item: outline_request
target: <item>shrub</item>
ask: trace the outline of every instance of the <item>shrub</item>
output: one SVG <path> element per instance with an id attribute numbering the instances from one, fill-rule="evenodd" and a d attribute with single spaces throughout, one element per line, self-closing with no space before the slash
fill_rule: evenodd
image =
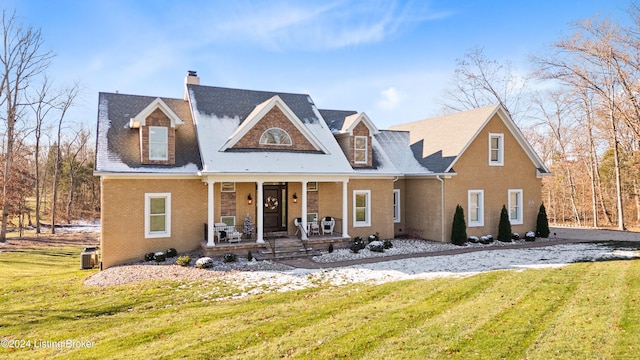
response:
<path id="1" fill-rule="evenodd" d="M 379 237 L 378 233 L 374 233 L 376 234 L 369 235 L 368 238 L 369 243 L 373 242 L 374 241 L 379 241 Z"/>
<path id="2" fill-rule="evenodd" d="M 203 269 L 208 268 L 212 268 L 214 263 L 212 258 L 208 257 L 203 257 L 196 260 L 196 268 L 201 268 Z"/>
<path id="3" fill-rule="evenodd" d="M 479 240 L 481 244 L 489 244 L 494 241 L 490 238 L 489 237 L 485 235 L 486 236 L 481 236 Z"/>
<path id="4" fill-rule="evenodd" d="M 249 250 L 247 254 L 247 261 L 251 262 L 253 260 L 253 256 L 251 251 Z"/>
<path id="5" fill-rule="evenodd" d="M 519 233 L 513 233 L 511 238 L 513 239 L 511 240 L 519 240 L 520 238 L 520 237 Z"/>
<path id="6" fill-rule="evenodd" d="M 330 243 L 328 247 L 328 251 L 329 253 L 333 253 L 334 249 L 334 247 L 333 243 Z"/>
<path id="7" fill-rule="evenodd" d="M 511 226 L 508 213 L 505 205 L 503 205 L 500 216 L 499 226 L 498 233 L 498 240 L 504 242 L 511 242 L 512 233 Z"/>
<path id="8" fill-rule="evenodd" d="M 525 241 L 535 241 L 535 233 L 532 231 L 528 231 L 525 235 Z"/>
<path id="9" fill-rule="evenodd" d="M 383 240 L 384 249 L 388 249 L 393 247 L 393 245 L 389 239 L 384 239 L 386 240 Z"/>
<path id="10" fill-rule="evenodd" d="M 466 224 L 464 216 L 464 211 L 462 207 L 458 204 L 456 208 L 453 220 L 452 227 L 451 242 L 456 245 L 464 245 L 467 240 L 466 228 Z"/>
<path id="11" fill-rule="evenodd" d="M 366 245 L 362 237 L 359 236 L 355 238 L 353 244 L 359 247 L 358 251 L 359 250 L 365 249 Z"/>
<path id="12" fill-rule="evenodd" d="M 191 257 L 187 255 L 183 256 L 181 256 L 176 260 L 176 264 L 182 266 L 189 266 L 191 261 Z"/>
<path id="13" fill-rule="evenodd" d="M 360 245 L 354 242 L 350 247 L 350 249 L 352 252 L 357 254 L 361 249 Z"/>
<path id="14" fill-rule="evenodd" d="M 235 262 L 237 261 L 237 257 L 235 254 L 231 253 L 225 253 L 223 257 L 223 261 L 228 263 L 231 262 Z"/>
<path id="15" fill-rule="evenodd" d="M 368 245 L 369 250 L 375 252 L 384 252 L 384 246 L 383 242 L 378 240 L 379 241 L 373 241 L 370 243 Z"/>
<path id="16" fill-rule="evenodd" d="M 536 236 L 543 238 L 548 238 L 550 233 L 546 211 L 544 204 L 542 203 L 540 206 L 539 212 L 537 217 L 536 230 Z"/>
<path id="17" fill-rule="evenodd" d="M 154 260 L 157 262 L 162 262 L 166 260 L 166 256 L 165 253 L 161 252 L 156 252 L 154 255 Z"/>
<path id="18" fill-rule="evenodd" d="M 156 255 L 152 252 L 147 252 L 149 253 L 146 253 L 144 257 L 144 261 L 153 261 L 155 256 Z"/>
<path id="19" fill-rule="evenodd" d="M 177 256 L 177 250 L 174 248 L 170 248 L 166 250 L 166 257 L 168 258 L 172 258 Z"/>
<path id="20" fill-rule="evenodd" d="M 480 239 L 476 236 L 470 236 L 467 240 L 468 242 L 473 243 L 479 243 Z"/>

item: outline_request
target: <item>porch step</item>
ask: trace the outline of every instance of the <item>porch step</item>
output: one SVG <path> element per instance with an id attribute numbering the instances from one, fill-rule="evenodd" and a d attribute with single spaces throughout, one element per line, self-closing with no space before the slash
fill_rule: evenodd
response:
<path id="1" fill-rule="evenodd" d="M 319 255 L 319 251 L 308 248 L 305 247 L 300 239 L 294 238 L 276 238 L 275 240 L 271 240 L 267 242 L 271 247 L 270 251 L 266 249 L 261 251 L 259 256 L 260 260 L 265 259 L 271 259 L 280 260 Z"/>

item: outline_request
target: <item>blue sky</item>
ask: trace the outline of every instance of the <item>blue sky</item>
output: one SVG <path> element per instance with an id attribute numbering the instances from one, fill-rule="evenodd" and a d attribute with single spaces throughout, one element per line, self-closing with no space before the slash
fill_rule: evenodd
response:
<path id="1" fill-rule="evenodd" d="M 398 123 L 418 120 L 438 114 L 441 98 L 451 79 L 456 60 L 472 47 L 481 46 L 489 58 L 511 62 L 522 72 L 528 71 L 528 55 L 543 53 L 549 44 L 572 32 L 569 23 L 599 14 L 622 20 L 630 1 L 563 0 L 373 1 L 200 1 L 38 0 L 0 0 L 3 7 L 16 10 L 23 23 L 42 29 L 46 46 L 56 54 L 48 74 L 60 87 L 79 81 L 83 88 L 82 102 L 69 114 L 69 120 L 95 127 L 98 91 L 182 98 L 186 70 L 197 70 L 203 85 L 310 94 L 319 108 L 365 111 L 380 129 Z"/>

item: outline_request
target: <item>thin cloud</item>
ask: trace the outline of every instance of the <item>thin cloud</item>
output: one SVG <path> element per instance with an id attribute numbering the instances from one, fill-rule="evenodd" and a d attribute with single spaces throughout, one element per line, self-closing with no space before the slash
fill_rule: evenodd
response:
<path id="1" fill-rule="evenodd" d="M 376 2 L 338 1 L 338 2 L 315 4 L 306 3 L 300 4 L 287 2 L 267 5 L 259 3 L 241 4 L 232 9 L 229 19 L 216 26 L 218 36 L 224 35 L 227 40 L 242 41 L 256 43 L 270 50 L 278 51 L 295 50 L 312 50 L 319 51 L 380 42 L 396 34 L 406 28 L 425 22 L 448 17 L 452 13 L 444 12 L 435 12 L 425 6 L 425 2 L 409 3 L 400 5 L 396 2 Z"/>
<path id="2" fill-rule="evenodd" d="M 378 101 L 377 106 L 385 110 L 391 110 L 397 107 L 400 102 L 401 98 L 399 93 L 395 87 L 391 87 L 387 89 L 382 91 L 381 90 L 382 100 Z"/>

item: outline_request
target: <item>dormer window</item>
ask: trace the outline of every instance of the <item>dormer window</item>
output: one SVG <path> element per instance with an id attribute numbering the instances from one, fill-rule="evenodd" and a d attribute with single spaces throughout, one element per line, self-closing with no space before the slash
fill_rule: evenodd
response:
<path id="1" fill-rule="evenodd" d="M 168 127 L 149 126 L 149 160 L 165 161 L 168 160 Z"/>
<path id="2" fill-rule="evenodd" d="M 367 156 L 368 152 L 368 136 L 354 136 L 354 162 L 357 164 L 367 164 L 368 160 Z"/>
<path id="3" fill-rule="evenodd" d="M 280 128 L 270 128 L 265 131 L 260 138 L 259 143 L 262 145 L 272 145 L 291 146 L 292 142 L 291 138 L 288 133 L 284 130 Z"/>

